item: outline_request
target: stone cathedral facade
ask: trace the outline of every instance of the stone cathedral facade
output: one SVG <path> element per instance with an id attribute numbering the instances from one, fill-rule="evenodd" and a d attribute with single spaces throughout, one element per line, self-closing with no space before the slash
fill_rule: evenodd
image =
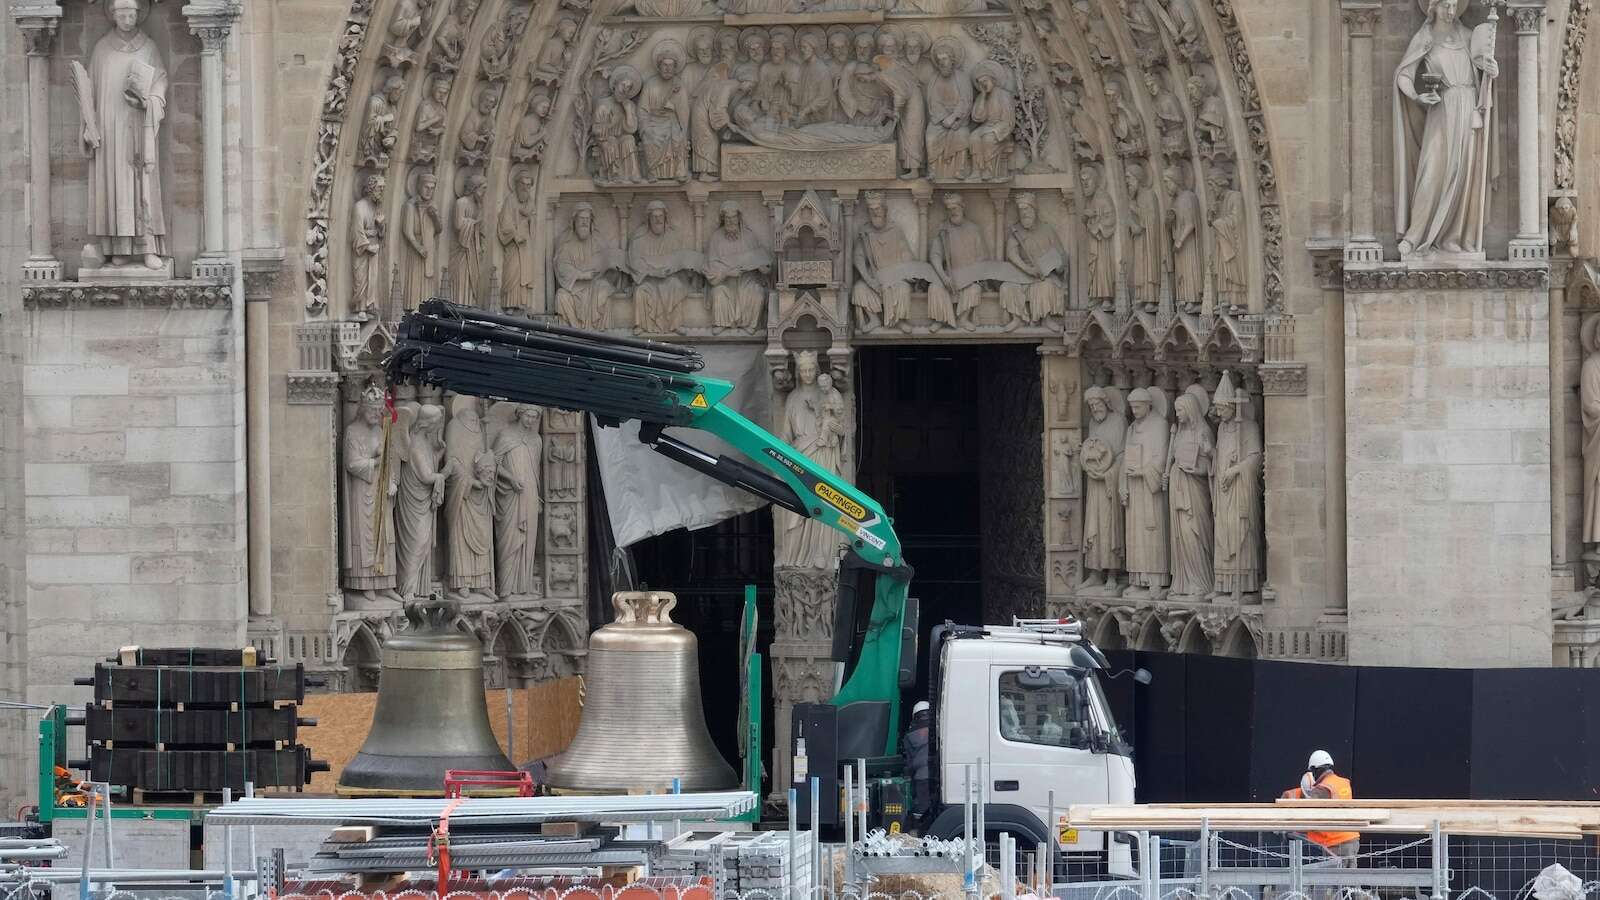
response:
<path id="1" fill-rule="evenodd" d="M 598 496 L 582 416 L 401 389 L 388 398 L 380 367 L 402 313 L 426 296 L 655 339 L 744 348 L 766 360 L 775 430 L 848 478 L 857 462 L 858 354 L 871 347 L 1006 344 L 1036 349 L 1030 363 L 984 374 L 1006 471 L 985 476 L 986 530 L 985 605 L 998 613 L 1081 615 L 1101 645 L 1353 664 L 1457 666 L 1595 666 L 1600 649 L 1600 425 L 1600 53 L 1586 52 L 1592 0 L 11 0 L 0 37 L 0 349 L 0 695 L 37 701 L 76 696 L 71 682 L 118 644 L 255 644 L 354 689 L 370 685 L 401 599 L 437 589 L 461 596 L 498 682 L 522 682 L 582 671 Z M 827 695 L 837 546 L 831 533 L 776 513 L 774 687 L 780 706 Z M 0 784 L 25 785 L 28 717 L 0 711 Z"/>

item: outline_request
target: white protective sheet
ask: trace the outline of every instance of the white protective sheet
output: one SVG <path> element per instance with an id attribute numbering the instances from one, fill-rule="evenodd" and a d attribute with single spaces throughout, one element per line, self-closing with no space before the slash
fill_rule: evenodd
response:
<path id="1" fill-rule="evenodd" d="M 656 453 L 638 441 L 639 422 L 630 421 L 615 429 L 591 425 L 604 494 L 617 545 L 624 548 L 641 540 L 679 528 L 699 529 L 764 506 L 766 502 L 744 491 L 723 484 Z M 770 428 L 770 390 L 762 345 L 731 346 L 710 344 L 699 347 L 706 364 L 701 374 L 734 382 L 735 390 L 724 402 L 764 428 Z M 669 429 L 669 434 L 712 455 L 733 455 L 745 462 L 752 462 L 717 438 L 694 428 Z"/>

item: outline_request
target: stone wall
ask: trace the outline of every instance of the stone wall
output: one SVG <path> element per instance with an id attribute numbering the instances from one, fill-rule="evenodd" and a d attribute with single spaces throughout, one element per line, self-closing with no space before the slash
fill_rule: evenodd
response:
<path id="1" fill-rule="evenodd" d="M 1345 331 L 1346 435 L 1348 450 L 1350 662 L 1359 665 L 1485 666 L 1546 666 L 1550 659 L 1550 424 L 1548 397 L 1550 379 L 1548 297 L 1543 289 L 1442 290 L 1411 282 L 1392 290 L 1346 293 Z"/>

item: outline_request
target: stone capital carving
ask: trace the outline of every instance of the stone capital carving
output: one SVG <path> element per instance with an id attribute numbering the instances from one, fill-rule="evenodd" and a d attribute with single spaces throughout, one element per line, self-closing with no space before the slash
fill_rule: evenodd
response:
<path id="1" fill-rule="evenodd" d="M 207 19 L 199 21 L 191 21 L 190 30 L 201 42 L 202 53 L 207 54 L 221 53 L 225 48 L 232 26 L 230 21 L 218 21 L 214 19 Z"/>
<path id="2" fill-rule="evenodd" d="M 16 23 L 23 36 L 25 51 L 28 56 L 48 56 L 52 49 L 59 18 L 59 7 L 57 14 L 53 16 L 31 15 L 17 19 Z"/>
<path id="3" fill-rule="evenodd" d="M 339 376 L 332 372 L 300 371 L 292 371 L 286 374 L 287 386 L 287 403 L 294 405 L 333 405 L 338 397 Z"/>
<path id="4" fill-rule="evenodd" d="M 1341 4 L 1341 14 L 1350 37 L 1372 37 L 1377 23 L 1381 17 L 1381 4 L 1362 0 L 1345 0 Z"/>
<path id="5" fill-rule="evenodd" d="M 25 285 L 22 289 L 24 307 L 28 309 L 98 309 L 121 308 L 216 309 L 229 308 L 233 301 L 232 288 L 226 284 L 196 284 L 181 282 L 139 285 L 105 285 L 70 282 L 54 282 Z"/>
<path id="6" fill-rule="evenodd" d="M 1262 384 L 1263 394 L 1267 396 L 1304 396 L 1307 392 L 1307 366 L 1303 363 L 1266 363 L 1257 368 Z"/>
<path id="7" fill-rule="evenodd" d="M 1531 6 L 1510 6 L 1509 11 L 1515 22 L 1515 33 L 1519 35 L 1537 35 L 1542 29 L 1545 12 L 1544 6 L 1542 4 Z"/>

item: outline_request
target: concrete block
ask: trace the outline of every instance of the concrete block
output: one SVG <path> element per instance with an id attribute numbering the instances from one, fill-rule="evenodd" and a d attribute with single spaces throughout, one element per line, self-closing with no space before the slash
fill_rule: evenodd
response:
<path id="1" fill-rule="evenodd" d="M 231 549 L 244 549 L 245 545 L 243 532 L 232 525 L 194 525 L 175 527 L 174 532 L 174 545 L 171 549 L 182 551 Z"/>
<path id="2" fill-rule="evenodd" d="M 26 539 L 25 552 L 31 554 L 66 554 L 75 552 L 78 529 L 63 528 L 27 527 L 25 531 Z"/>
<path id="3" fill-rule="evenodd" d="M 127 525 L 130 519 L 129 499 L 125 496 L 41 497 L 29 496 L 26 501 L 25 521 L 29 526 L 60 527 L 104 526 Z"/>
<path id="4" fill-rule="evenodd" d="M 1400 461 L 1408 465 L 1425 464 L 1506 464 L 1514 461 L 1510 432 L 1407 431 L 1403 436 Z"/>
<path id="5" fill-rule="evenodd" d="M 37 396 L 123 395 L 129 393 L 130 381 L 129 368 L 124 365 L 24 365 L 24 395 Z"/>
<path id="6" fill-rule="evenodd" d="M 223 366 L 192 366 L 141 368 L 132 372 L 127 385 L 128 392 L 138 395 L 162 395 L 188 393 L 208 393 L 228 390 L 236 383 L 231 368 Z"/>
<path id="7" fill-rule="evenodd" d="M 243 420 L 243 394 L 230 393 L 183 395 L 175 398 L 178 426 L 218 426 Z"/>
<path id="8" fill-rule="evenodd" d="M 90 466 L 92 492 L 107 494 L 119 494 L 136 499 L 155 499 L 171 494 L 171 481 L 168 463 L 116 463 L 112 464 L 97 464 Z"/>
<path id="9" fill-rule="evenodd" d="M 212 463 L 182 462 L 170 464 L 171 493 L 175 495 L 206 494 L 222 494 L 245 490 L 243 462 L 230 462 Z"/>
<path id="10" fill-rule="evenodd" d="M 234 429 L 230 427 L 186 428 L 136 428 L 127 429 L 127 460 L 131 462 L 206 462 L 239 459 L 243 448 L 236 445 Z"/>
<path id="11" fill-rule="evenodd" d="M 24 434 L 24 454 L 26 459 L 37 463 L 54 462 L 96 462 L 121 460 L 125 452 L 125 436 L 120 430 L 100 432 L 54 431 L 30 431 Z"/>
<path id="12" fill-rule="evenodd" d="M 1522 400 L 1469 398 L 1465 399 L 1449 399 L 1446 403 L 1447 416 L 1445 423 L 1449 430 L 1496 430 L 1547 429 L 1549 425 L 1549 405 L 1547 400 L 1541 399 Z"/>
<path id="13" fill-rule="evenodd" d="M 129 584 L 131 559 L 128 555 L 116 554 L 100 555 L 76 554 L 65 556 L 30 556 L 27 561 L 27 576 L 30 583 L 42 584 Z"/>
<path id="14" fill-rule="evenodd" d="M 1550 495 L 1549 471 L 1545 466 L 1485 465 L 1452 467 L 1449 471 L 1449 499 L 1454 502 L 1510 502 L 1548 500 Z"/>
<path id="15" fill-rule="evenodd" d="M 119 528 L 77 528 L 77 551 L 85 553 L 154 553 L 175 550 L 175 530 L 170 527 L 146 527 Z"/>
<path id="16" fill-rule="evenodd" d="M 151 427 L 174 425 L 174 399 L 170 397 L 125 397 L 113 399 L 97 397 L 74 397 L 72 401 L 72 427 L 87 430 L 120 430 L 130 426 Z"/>
<path id="17" fill-rule="evenodd" d="M 74 397 L 28 397 L 23 400 L 23 426 L 29 429 L 60 429 L 73 427 L 73 409 Z"/>
<path id="18" fill-rule="evenodd" d="M 210 525 L 235 523 L 241 514 L 243 497 L 229 496 L 176 496 L 147 501 L 133 500 L 129 514 L 133 525 Z"/>
<path id="19" fill-rule="evenodd" d="M 258 853 L 265 853 L 261 848 L 284 848 L 286 865 L 290 867 L 305 866 L 331 832 L 331 827 L 303 826 L 270 826 L 258 825 L 254 827 Z M 204 827 L 204 866 L 221 870 L 226 851 L 225 833 L 231 831 L 232 855 L 236 865 L 249 856 L 248 829 L 237 827 L 225 830 L 221 826 L 207 823 Z"/>
<path id="20" fill-rule="evenodd" d="M 113 818 L 112 836 L 118 868 L 145 869 L 185 869 L 190 867 L 188 821 L 131 819 Z M 69 848 L 67 857 L 53 865 L 68 868 L 81 867 L 83 849 L 87 839 L 87 821 L 79 819 L 59 819 L 53 824 L 52 835 Z M 96 847 L 89 859 L 97 867 L 103 865 L 105 819 L 95 822 Z M 235 857 L 236 864 L 240 862 L 246 852 Z M 71 885 L 75 895 L 77 885 Z M 245 829 L 235 829 L 242 834 Z"/>
<path id="21" fill-rule="evenodd" d="M 244 580 L 244 558 L 240 552 L 221 551 L 138 555 L 133 557 L 131 569 L 132 581 L 136 584 L 175 584 L 184 583 L 233 584 Z"/>
<path id="22" fill-rule="evenodd" d="M 1470 340 L 1466 341 L 1448 341 L 1443 344 L 1445 365 L 1454 367 L 1475 368 L 1546 367 L 1548 363 L 1549 355 L 1547 341 Z"/>
<path id="23" fill-rule="evenodd" d="M 24 465 L 25 492 L 31 496 L 66 495 L 82 495 L 90 492 L 89 466 L 85 464 L 29 464 Z"/>

